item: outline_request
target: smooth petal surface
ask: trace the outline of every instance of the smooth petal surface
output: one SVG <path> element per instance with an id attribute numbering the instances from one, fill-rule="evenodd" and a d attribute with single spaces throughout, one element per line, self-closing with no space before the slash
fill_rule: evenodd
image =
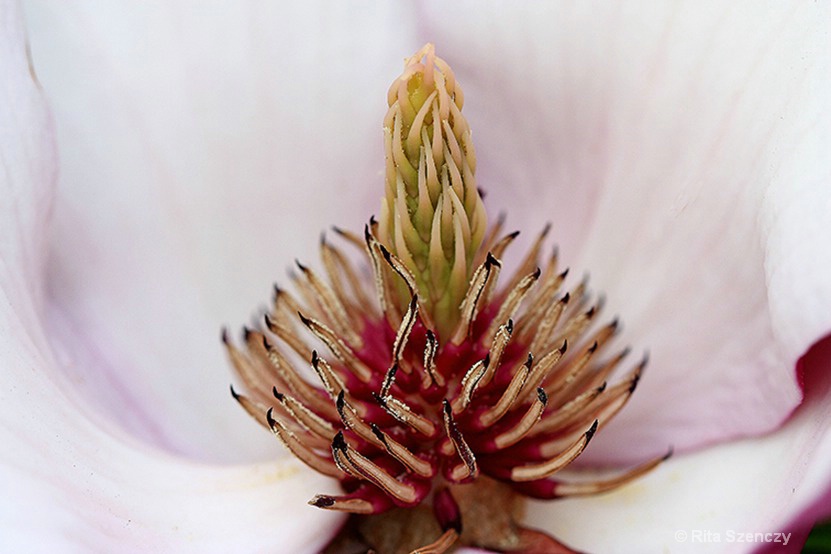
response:
<path id="1" fill-rule="evenodd" d="M 609 312 L 623 317 L 626 341 L 651 351 L 651 363 L 633 400 L 585 454 L 593 460 L 634 459 L 674 446 L 680 450 L 771 430 L 780 424 L 801 400 L 793 365 L 809 346 L 831 330 L 831 169 L 829 165 L 829 84 L 828 5 L 812 3 L 677 2 L 646 6 L 629 3 L 539 3 L 520 6 L 506 14 L 500 2 L 447 6 L 438 2 L 423 5 L 421 33 L 439 44 L 465 86 L 469 117 L 476 130 L 481 185 L 490 192 L 490 205 L 508 208 L 513 224 L 532 232 L 549 219 L 566 258 L 578 272 L 590 269 L 594 286 L 607 293 Z"/>
<path id="2" fill-rule="evenodd" d="M 831 512 L 827 500 L 831 487 L 831 430 L 828 425 L 831 414 L 831 342 L 831 336 L 814 347 L 805 358 L 806 384 L 809 388 L 805 402 L 781 429 L 766 437 L 742 440 L 671 459 L 644 478 L 615 492 L 593 498 L 542 503 L 536 501 L 530 510 L 529 524 L 547 530 L 571 546 L 587 552 L 622 553 L 651 552 L 692 553 L 707 552 L 719 553 L 748 552 L 766 548 L 766 552 L 799 552 L 808 531 L 817 517 L 827 517 Z M 761 541 L 738 543 L 737 536 L 747 533 L 791 533 L 788 545 Z M 826 505 L 820 510 L 815 502 L 822 497 Z M 805 519 L 793 516 L 807 511 Z"/>
<path id="3" fill-rule="evenodd" d="M 379 205 L 383 193 L 381 125 L 388 83 L 412 48 L 394 6 L 365 15 L 347 5 L 206 2 L 192 5 L 158 1 L 125 7 L 105 2 L 74 4 L 36 1 L 27 7 L 33 58 L 55 114 L 62 161 L 48 278 L 50 328 L 66 365 L 88 402 L 144 440 L 174 452 L 220 460 L 263 458 L 281 451 L 275 441 L 253 423 L 227 394 L 231 376 L 218 336 L 222 323 L 237 329 L 269 301 L 273 280 L 284 282 L 294 259 L 316 262 L 319 234 L 334 224 L 358 230 Z"/>
<path id="4" fill-rule="evenodd" d="M 291 460 L 259 466 L 213 467 L 178 459 L 139 442 L 86 407 L 77 393 L 77 384 L 54 359 L 43 323 L 43 243 L 56 173 L 52 124 L 42 96 L 28 64 L 21 14 L 17 6 L 4 1 L 0 6 L 0 184 L 0 344 L 2 402 L 0 406 L 0 485 L 5 499 L 0 505 L 0 550 L 7 552 L 193 552 L 266 551 L 317 552 L 336 528 L 339 517 L 304 505 L 305 500 L 328 486 L 328 481 Z"/>

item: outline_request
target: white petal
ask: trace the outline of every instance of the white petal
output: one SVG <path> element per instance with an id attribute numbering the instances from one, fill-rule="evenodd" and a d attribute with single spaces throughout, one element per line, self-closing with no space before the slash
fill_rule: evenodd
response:
<path id="1" fill-rule="evenodd" d="M 101 2 L 88 4 L 44 3 L 30 5 L 28 16 L 34 61 L 55 113 L 61 157 L 61 181 L 56 207 L 49 277 L 51 331 L 88 401 L 144 439 L 171 450 L 218 459 L 243 459 L 275 450 L 226 392 L 231 377 L 218 337 L 222 324 L 237 329 L 270 300 L 272 282 L 281 281 L 295 258 L 316 262 L 319 233 L 334 224 L 358 230 L 379 205 L 383 189 L 382 120 L 389 80 L 401 70 L 403 57 L 415 49 L 401 30 L 395 6 L 366 15 L 348 5 L 201 2 L 198 8 L 167 2 L 135 5 L 128 9 Z"/>
<path id="2" fill-rule="evenodd" d="M 0 505 L 0 552 L 145 552 L 149 551 L 188 552 L 270 551 L 317 552 L 336 529 L 341 517 L 303 505 L 313 493 L 331 488 L 334 484 L 291 461 L 256 466 L 214 467 L 181 460 L 138 442 L 85 406 L 76 389 L 73 376 L 65 374 L 53 358 L 43 326 L 42 284 L 44 227 L 54 187 L 55 159 L 50 118 L 27 65 L 21 14 L 15 3 L 1 2 L 0 7 L 0 191 L 0 359 L 3 396 L 0 408 L 0 484 L 5 499 Z"/>
<path id="3" fill-rule="evenodd" d="M 829 516 L 828 496 L 831 491 L 831 431 L 827 423 L 831 417 L 831 380 L 827 371 L 831 360 L 831 341 L 829 337 L 808 354 L 811 364 L 807 400 L 782 428 L 767 437 L 739 441 L 671 459 L 647 476 L 615 492 L 593 498 L 535 503 L 529 510 L 529 523 L 547 530 L 572 547 L 591 552 L 625 553 L 646 552 L 696 553 L 701 552 L 749 552 L 765 544 L 738 544 L 737 535 L 749 533 L 791 533 L 791 551 L 796 552 L 815 519 Z"/>
<path id="4" fill-rule="evenodd" d="M 423 29 L 455 68 L 466 91 L 468 116 L 476 132 L 481 185 L 490 192 L 489 205 L 510 208 L 514 224 L 532 232 L 547 219 L 554 223 L 554 235 L 576 271 L 590 270 L 595 287 L 607 293 L 609 312 L 623 317 L 627 341 L 652 353 L 651 363 L 630 405 L 594 444 L 588 457 L 631 459 L 659 452 L 671 444 L 683 449 L 776 428 L 801 399 L 793 365 L 809 345 L 831 331 L 831 206 L 828 98 L 831 94 L 827 31 L 828 5 L 812 3 L 671 3 L 650 5 L 582 3 L 529 4 L 505 14 L 500 3 L 455 4 L 433 3 L 427 9 Z"/>

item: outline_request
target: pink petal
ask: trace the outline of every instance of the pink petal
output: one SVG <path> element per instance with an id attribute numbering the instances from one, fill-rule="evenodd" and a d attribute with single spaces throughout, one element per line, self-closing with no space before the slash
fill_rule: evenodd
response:
<path id="1" fill-rule="evenodd" d="M 807 2 L 767 5 L 734 3 L 637 5 L 580 2 L 525 5 L 506 14 L 498 2 L 464 6 L 432 3 L 423 8 L 423 35 L 435 41 L 465 86 L 469 119 L 476 130 L 481 185 L 490 192 L 490 205 L 510 208 L 513 224 L 532 231 L 550 219 L 565 256 L 579 272 L 590 268 L 594 285 L 607 293 L 609 313 L 623 317 L 626 342 L 651 351 L 651 364 L 632 403 L 593 445 L 589 458 L 634 460 L 674 445 L 680 450 L 775 429 L 801 400 L 793 365 L 812 343 L 831 331 L 831 205 L 828 98 L 831 94 L 827 31 L 828 5 Z"/>
<path id="2" fill-rule="evenodd" d="M 392 7 L 365 21 L 351 6 L 213 5 L 196 10 L 172 3 L 131 8 L 51 3 L 32 6 L 29 13 L 33 58 L 55 113 L 62 164 L 49 271 L 50 331 L 88 403 L 142 438 L 166 449 L 211 459 L 236 460 L 272 456 L 279 447 L 236 406 L 227 391 L 231 376 L 218 336 L 223 323 L 237 330 L 269 300 L 274 279 L 286 283 L 286 270 L 296 258 L 316 262 L 319 234 L 334 224 L 358 230 L 381 203 L 383 156 L 380 122 L 385 110 L 386 86 L 413 47 L 392 21 L 400 19 Z"/>
<path id="3" fill-rule="evenodd" d="M 748 552 L 767 543 L 738 544 L 734 538 L 740 533 L 791 533 L 788 549 L 782 549 L 782 544 L 768 543 L 771 552 L 798 552 L 809 529 L 817 518 L 831 516 L 831 506 L 826 502 L 831 488 L 831 431 L 828 426 L 831 410 L 831 339 L 829 335 L 804 357 L 806 369 L 806 401 L 783 427 L 766 437 L 743 440 L 671 459 L 648 476 L 615 492 L 597 497 L 535 504 L 529 512 L 530 524 L 546 529 L 571 546 L 591 552 L 635 552 Z M 826 500 L 822 509 L 817 503 Z"/>
<path id="4" fill-rule="evenodd" d="M 139 443 L 89 408 L 78 392 L 74 375 L 67 375 L 55 360 L 51 338 L 44 329 L 42 279 L 45 230 L 56 173 L 54 142 L 50 117 L 28 66 L 21 13 L 15 3 L 1 2 L 0 7 L 0 177 L 0 333 L 1 387 L 4 393 L 0 408 L 0 485 L 5 499 L 0 505 L 0 552 L 92 551 L 97 552 L 193 552 L 266 551 L 317 552 L 338 526 L 339 516 L 303 505 L 314 493 L 334 486 L 329 480 L 310 473 L 293 460 L 260 465 L 218 467 L 179 459 Z"/>

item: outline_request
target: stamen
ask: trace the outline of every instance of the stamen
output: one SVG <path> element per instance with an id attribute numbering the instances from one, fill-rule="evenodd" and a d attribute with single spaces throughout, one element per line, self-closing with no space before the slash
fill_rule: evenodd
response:
<path id="1" fill-rule="evenodd" d="M 502 264 L 489 253 L 484 263 L 474 272 L 467 292 L 460 306 L 461 318 L 457 326 L 452 342 L 457 345 L 469 337 L 472 330 L 472 325 L 477 316 L 480 306 L 480 302 L 486 301 L 482 294 L 488 285 L 491 279 L 496 277 L 498 269 Z"/>
<path id="2" fill-rule="evenodd" d="M 361 321 L 364 310 L 371 310 L 373 304 L 363 285 L 363 281 L 359 277 L 349 260 L 336 248 L 324 240 L 322 246 L 321 257 L 328 276 L 341 300 L 350 312 L 350 322 Z M 341 276 L 345 277 L 355 298 L 355 305 L 350 307 L 349 298 L 342 283 Z M 359 241 L 358 245 L 362 250 L 365 245 Z M 353 306 L 360 307 L 356 310 Z M 341 234 L 341 230 L 335 230 Z M 360 240 L 355 236 L 355 240 Z"/>
<path id="3" fill-rule="evenodd" d="M 372 431 L 370 427 L 358 414 L 355 408 L 345 400 L 345 393 L 342 389 L 337 397 L 336 406 L 341 419 L 346 427 L 354 432 L 360 437 L 379 448 L 384 448 L 383 444 Z"/>
<path id="4" fill-rule="evenodd" d="M 573 461 L 576 457 L 580 455 L 590 441 L 597 429 L 598 423 L 596 419 L 591 428 L 582 435 L 582 437 L 557 456 L 539 464 L 532 464 L 516 467 L 511 470 L 510 477 L 511 481 L 531 481 L 545 478 L 555 473 Z"/>
<path id="5" fill-rule="evenodd" d="M 509 319 L 506 323 L 500 326 L 492 342 L 488 355 L 489 363 L 487 369 L 482 378 L 480 385 L 485 386 L 491 382 L 501 361 L 502 355 L 510 339 L 513 332 L 513 320 Z"/>
<path id="6" fill-rule="evenodd" d="M 275 316 L 273 317 L 265 313 L 264 318 L 265 324 L 269 331 L 278 337 L 284 342 L 296 353 L 303 359 L 309 359 L 311 354 L 311 350 L 305 342 L 297 336 L 288 324 L 284 322 L 284 318 Z"/>
<path id="7" fill-rule="evenodd" d="M 348 345 L 343 342 L 336 333 L 320 322 L 306 317 L 298 311 L 298 315 L 305 326 L 317 337 L 325 344 L 336 358 L 359 379 L 364 383 L 368 383 L 372 377 L 372 370 L 355 355 Z"/>
<path id="8" fill-rule="evenodd" d="M 605 382 L 600 386 L 585 392 L 569 401 L 564 405 L 553 412 L 544 416 L 538 425 L 539 432 L 551 431 L 557 429 L 571 421 L 588 406 L 593 402 L 605 391 L 607 386 Z"/>
<path id="9" fill-rule="evenodd" d="M 334 372 L 329 364 L 323 359 L 319 357 L 316 351 L 312 351 L 311 362 L 312 366 L 322 383 L 325 389 L 334 401 L 341 391 L 345 391 L 345 387 L 339 376 Z"/>
<path id="10" fill-rule="evenodd" d="M 533 271 L 538 264 L 539 254 L 543 243 L 547 235 L 551 228 L 550 222 L 543 229 L 524 258 L 520 263 L 511 280 L 506 286 L 504 290 L 506 292 L 514 290 L 524 278 L 524 276 Z"/>
<path id="11" fill-rule="evenodd" d="M 403 280 L 411 296 L 416 294 L 417 288 L 415 278 L 407 267 L 395 256 L 388 251 L 383 245 L 379 244 L 380 250 L 386 262 Z"/>
<path id="12" fill-rule="evenodd" d="M 305 428 L 320 437 L 330 441 L 335 434 L 335 429 L 331 424 L 291 396 L 279 392 L 276 387 L 273 387 L 273 395 L 293 418 Z"/>
<path id="13" fill-rule="evenodd" d="M 425 378 L 423 382 L 423 386 L 426 390 L 433 383 L 440 387 L 445 386 L 445 378 L 437 371 L 435 363 L 435 358 L 438 347 L 438 342 L 432 330 L 427 330 L 426 335 L 426 343 L 424 355 L 424 361 L 423 365 L 425 370 Z"/>
<path id="14" fill-rule="evenodd" d="M 314 507 L 337 511 L 367 515 L 375 513 L 375 509 L 371 503 L 363 499 L 359 498 L 340 497 L 324 495 L 317 495 L 307 503 Z"/>
<path id="15" fill-rule="evenodd" d="M 236 392 L 233 385 L 230 385 L 230 391 L 233 397 L 253 419 L 268 429 L 268 424 L 262 415 L 267 408 L 264 404 L 254 401 L 247 397 Z"/>
<path id="16" fill-rule="evenodd" d="M 489 248 L 489 250 L 493 255 L 496 259 L 501 259 L 508 246 L 520 235 L 520 231 L 515 231 L 510 233 L 499 240 L 493 247 Z"/>
<path id="17" fill-rule="evenodd" d="M 393 363 L 397 365 L 401 359 L 401 355 L 408 341 L 411 332 L 418 316 L 418 295 L 414 294 L 400 325 L 393 346 Z"/>
<path id="18" fill-rule="evenodd" d="M 296 395 L 313 410 L 331 421 L 337 420 L 338 415 L 331 403 L 325 401 L 324 392 L 313 386 L 304 379 L 293 366 L 279 351 L 276 347 L 268 343 L 267 339 L 263 337 L 262 344 L 268 360 L 278 373 L 281 380 L 288 386 L 289 390 Z"/>
<path id="19" fill-rule="evenodd" d="M 474 454 L 465 440 L 458 428 L 454 419 L 450 403 L 445 399 L 443 402 L 443 416 L 446 434 L 451 441 L 456 452 L 462 460 L 464 464 L 463 466 L 458 466 L 451 471 L 450 479 L 455 482 L 460 482 L 476 478 L 480 472 Z"/>
<path id="20" fill-rule="evenodd" d="M 515 374 L 496 405 L 481 414 L 479 420 L 482 428 L 492 425 L 506 414 L 514 404 L 528 377 L 533 359 L 530 353 L 527 360 Z"/>
<path id="21" fill-rule="evenodd" d="M 672 448 L 665 454 L 655 458 L 633 468 L 620 475 L 604 480 L 599 480 L 580 482 L 559 482 L 555 488 L 557 497 L 568 497 L 592 495 L 613 490 L 634 480 L 647 473 L 671 457 L 673 453 Z"/>
<path id="22" fill-rule="evenodd" d="M 340 336 L 345 338 L 347 343 L 357 348 L 363 347 L 361 337 L 353 330 L 353 326 L 350 322 L 345 308 L 332 288 L 311 269 L 297 261 L 295 263 L 306 277 L 315 294 L 313 295 L 316 305 L 324 312 L 325 318 L 334 328 L 335 332 Z"/>
<path id="23" fill-rule="evenodd" d="M 388 396 L 390 389 L 394 383 L 395 376 L 399 368 L 398 364 L 394 363 L 390 368 L 387 373 L 382 384 L 380 395 L 382 398 Z"/>
<path id="24" fill-rule="evenodd" d="M 400 311 L 392 299 L 396 296 L 386 276 L 384 268 L 387 266 L 381 262 L 380 253 L 380 244 L 374 236 L 370 229 L 369 224 L 365 228 L 365 233 L 366 248 L 369 255 L 375 280 L 376 292 L 382 313 L 384 313 L 389 324 L 394 328 L 401 319 Z"/>
<path id="25" fill-rule="evenodd" d="M 405 504 L 411 505 L 416 503 L 420 500 L 418 492 L 414 486 L 397 480 L 376 464 L 349 446 L 343 437 L 342 433 L 338 433 L 333 444 L 333 448 L 346 458 L 353 468 L 359 472 L 362 477 L 370 481 L 396 499 Z"/>
<path id="26" fill-rule="evenodd" d="M 484 359 L 477 362 L 470 368 L 463 378 L 461 384 L 461 390 L 452 403 L 453 412 L 458 414 L 469 406 L 474 393 L 487 370 L 490 361 L 487 355 Z"/>
<path id="27" fill-rule="evenodd" d="M 371 430 L 374 435 L 382 444 L 389 454 L 410 470 L 419 475 L 425 478 L 432 478 L 435 474 L 435 469 L 432 464 L 418 457 L 404 446 L 382 431 L 374 423 L 370 424 Z"/>
<path id="28" fill-rule="evenodd" d="M 546 393 L 553 396 L 566 390 L 588 364 L 599 348 L 598 342 L 595 341 L 585 349 L 576 359 L 572 359 L 571 363 L 563 365 L 561 371 L 547 377 Z"/>
<path id="29" fill-rule="evenodd" d="M 491 342 L 498 327 L 509 319 L 513 318 L 521 302 L 532 288 L 537 282 L 540 276 L 540 270 L 538 267 L 534 272 L 526 276 L 518 282 L 516 286 L 512 288 L 501 305 L 499 311 L 492 321 L 489 329 L 482 339 L 486 343 Z"/>
<path id="30" fill-rule="evenodd" d="M 398 421 L 412 428 L 428 438 L 434 438 L 437 433 L 435 425 L 428 419 L 418 414 L 403 402 L 390 395 L 385 397 L 376 396 L 376 399 L 383 409 Z"/>
<path id="31" fill-rule="evenodd" d="M 336 465 L 329 460 L 322 457 L 309 448 L 292 432 L 288 429 L 282 421 L 274 418 L 273 413 L 273 409 L 270 407 L 266 414 L 268 424 L 272 431 L 285 446 L 299 459 L 311 468 L 325 475 L 336 478 L 341 478 L 343 475 Z"/>
<path id="32" fill-rule="evenodd" d="M 557 349 L 553 350 L 544 356 L 533 369 L 526 382 L 526 385 L 520 395 L 523 401 L 532 394 L 533 390 L 547 379 L 549 374 L 557 365 L 567 351 L 568 347 L 567 341 L 563 341 L 562 345 Z"/>
<path id="33" fill-rule="evenodd" d="M 506 448 L 522 440 L 540 419 L 544 411 L 548 401 L 546 394 L 542 388 L 538 388 L 535 402 L 531 404 L 525 414 L 513 428 L 497 436 L 494 440 L 496 447 L 500 449 Z"/>
<path id="34" fill-rule="evenodd" d="M 542 318 L 536 327 L 525 327 L 530 330 L 533 329 L 533 337 L 530 348 L 533 351 L 542 351 L 549 344 L 553 342 L 551 336 L 553 331 L 560 319 L 570 300 L 570 296 L 567 292 L 560 300 L 552 303 L 547 310 L 543 313 Z"/>

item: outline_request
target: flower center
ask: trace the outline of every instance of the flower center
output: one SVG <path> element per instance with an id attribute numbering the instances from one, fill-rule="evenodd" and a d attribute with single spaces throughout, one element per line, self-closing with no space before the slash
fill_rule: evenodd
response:
<path id="1" fill-rule="evenodd" d="M 483 205 L 474 181 L 475 163 L 468 125 L 461 114 L 462 93 L 449 68 L 428 45 L 407 61 L 404 73 L 391 87 L 385 129 L 387 152 L 386 192 L 379 221 L 371 220 L 362 236 L 337 228 L 338 242 L 353 249 L 351 253 L 325 239 L 320 243 L 323 274 L 299 262 L 293 292 L 276 288 L 274 305 L 258 330 L 245 329 L 242 350 L 222 334 L 231 360 L 248 393 L 233 395 L 254 418 L 266 425 L 296 457 L 315 470 L 339 480 L 344 493 L 317 495 L 309 504 L 354 515 L 328 552 L 349 551 L 353 542 L 383 552 L 444 552 L 458 542 L 507 552 L 568 552 L 550 537 L 520 527 L 522 497 L 547 499 L 604 492 L 647 472 L 664 458 L 654 459 L 609 480 L 570 482 L 554 476 L 582 453 L 592 438 L 628 401 L 646 364 L 646 358 L 615 378 L 629 348 L 609 352 L 618 322 L 597 323 L 603 303 L 589 293 L 586 280 L 563 290 L 568 271 L 558 268 L 556 249 L 540 264 L 548 228 L 542 231 L 512 274 L 500 284 L 501 258 L 518 233 L 504 233 L 502 219 L 487 229 Z"/>

